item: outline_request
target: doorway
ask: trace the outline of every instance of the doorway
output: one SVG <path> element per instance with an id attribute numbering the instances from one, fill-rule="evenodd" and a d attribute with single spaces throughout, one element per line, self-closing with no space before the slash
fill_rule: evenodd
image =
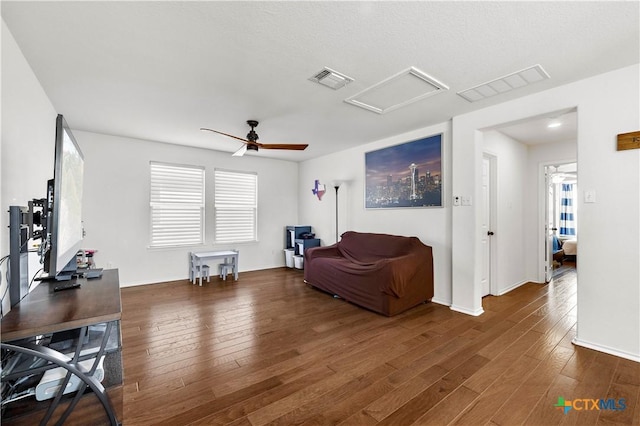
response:
<path id="1" fill-rule="evenodd" d="M 555 277 L 575 268 L 577 255 L 577 238 L 578 228 L 577 203 L 578 185 L 577 166 L 576 162 L 547 165 L 544 167 L 545 179 L 545 225 L 544 229 L 545 251 L 545 282 L 549 282 Z"/>
<path id="2" fill-rule="evenodd" d="M 545 283 L 545 266 L 548 258 L 552 262 L 553 252 L 546 256 L 547 238 L 545 234 L 552 227 L 546 227 L 545 212 L 547 187 L 544 176 L 544 166 L 551 165 L 558 167 L 571 162 L 575 165 L 577 156 L 577 109 L 570 108 L 481 129 L 482 156 L 480 160 L 477 185 L 478 207 L 478 272 L 477 293 L 482 297 L 487 294 L 502 295 L 527 282 Z M 490 155 L 495 156 L 496 171 L 493 175 L 488 166 Z M 494 195 L 488 183 L 489 175 L 496 180 Z M 576 172 L 572 170 L 560 168 L 553 172 L 564 173 Z M 484 202 L 493 197 L 493 202 Z M 489 218 L 495 216 L 494 222 Z"/>

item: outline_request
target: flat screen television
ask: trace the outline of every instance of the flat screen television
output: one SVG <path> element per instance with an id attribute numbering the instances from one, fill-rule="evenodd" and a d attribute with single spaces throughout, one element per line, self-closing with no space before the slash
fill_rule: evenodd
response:
<path id="1" fill-rule="evenodd" d="M 72 278 L 77 269 L 76 254 L 81 248 L 84 234 L 82 219 L 83 180 L 84 170 L 84 157 L 74 136 L 62 115 L 58 115 L 56 121 L 55 153 L 54 180 L 48 182 L 47 195 L 48 212 L 47 225 L 47 238 L 49 249 L 45 257 L 44 265 L 45 279 L 67 280 Z"/>

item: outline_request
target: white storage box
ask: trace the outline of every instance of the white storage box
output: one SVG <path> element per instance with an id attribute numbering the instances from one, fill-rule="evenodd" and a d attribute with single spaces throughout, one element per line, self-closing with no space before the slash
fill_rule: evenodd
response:
<path id="1" fill-rule="evenodd" d="M 286 249 L 284 250 L 285 256 L 285 263 L 287 267 L 292 268 L 294 267 L 294 249 Z"/>
<path id="2" fill-rule="evenodd" d="M 299 269 L 303 269 L 304 259 L 305 258 L 301 255 L 297 255 L 293 256 L 295 268 Z"/>

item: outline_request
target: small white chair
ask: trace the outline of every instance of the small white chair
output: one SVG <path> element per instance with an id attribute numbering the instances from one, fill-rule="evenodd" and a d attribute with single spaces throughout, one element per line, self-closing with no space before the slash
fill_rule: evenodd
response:
<path id="1" fill-rule="evenodd" d="M 219 276 L 224 280 L 226 280 L 227 275 L 235 272 L 234 269 L 234 265 L 230 263 L 223 263 L 219 264 Z"/>
<path id="2" fill-rule="evenodd" d="M 205 264 L 200 266 L 196 264 L 195 271 L 196 274 L 193 279 L 193 284 L 198 278 L 203 277 L 201 278 L 206 278 L 207 282 L 210 282 L 210 269 L 208 265 Z"/>

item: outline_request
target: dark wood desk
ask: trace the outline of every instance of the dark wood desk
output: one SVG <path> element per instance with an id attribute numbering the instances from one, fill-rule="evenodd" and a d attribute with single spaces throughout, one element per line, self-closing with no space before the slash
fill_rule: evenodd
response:
<path id="1" fill-rule="evenodd" d="M 52 289 L 59 283 L 51 282 L 42 282 L 1 320 L 1 343 L 14 343 L 22 339 L 29 339 L 34 337 L 106 323 L 115 322 L 117 330 L 117 350 L 106 353 L 105 366 L 105 379 L 104 384 L 118 419 L 122 419 L 122 386 L 123 376 L 122 369 L 120 324 L 121 314 L 121 304 L 118 269 L 104 270 L 102 278 L 77 280 L 82 284 L 80 288 L 56 292 Z M 34 399 L 34 405 L 42 405 L 44 401 L 36 403 Z M 8 419 L 3 418 L 3 423 Z"/>
<path id="2" fill-rule="evenodd" d="M 118 269 L 104 270 L 103 277 L 89 280 L 85 279 L 78 280 L 82 286 L 76 289 L 54 292 L 55 282 L 42 282 L 4 317 L 1 321 L 1 341 L 5 342 L 31 336 L 77 328 L 88 325 L 121 319 L 121 305 Z"/>

